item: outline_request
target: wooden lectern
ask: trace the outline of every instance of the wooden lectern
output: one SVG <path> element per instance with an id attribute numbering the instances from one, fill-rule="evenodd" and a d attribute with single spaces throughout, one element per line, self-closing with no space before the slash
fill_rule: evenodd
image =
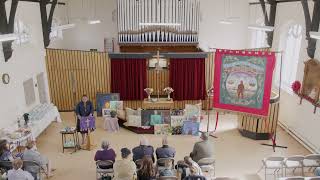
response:
<path id="1" fill-rule="evenodd" d="M 86 145 L 84 145 L 80 148 L 83 149 L 88 150 L 88 151 L 92 150 L 95 146 L 96 145 L 91 144 L 91 130 L 92 132 L 95 128 L 95 120 L 94 116 L 89 116 L 85 117 L 82 117 L 80 120 L 80 127 L 81 131 L 86 131 L 88 132 L 87 137 L 87 141 Z"/>

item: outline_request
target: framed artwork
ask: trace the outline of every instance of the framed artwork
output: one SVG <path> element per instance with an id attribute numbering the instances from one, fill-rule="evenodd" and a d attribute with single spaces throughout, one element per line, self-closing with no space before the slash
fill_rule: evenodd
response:
<path id="1" fill-rule="evenodd" d="M 171 116 L 171 127 L 183 126 L 183 122 L 187 119 L 183 116 Z"/>
<path id="2" fill-rule="evenodd" d="M 110 107 L 110 109 L 117 110 L 123 110 L 123 101 L 110 101 L 109 105 Z"/>
<path id="3" fill-rule="evenodd" d="M 199 130 L 200 124 L 199 122 L 189 121 L 184 121 L 182 129 L 182 134 L 186 135 L 190 135 L 197 136 L 199 135 Z"/>
<path id="4" fill-rule="evenodd" d="M 304 63 L 305 65 L 304 72 L 304 76 L 302 84 L 302 89 L 301 93 L 304 98 L 310 99 L 313 103 L 317 103 L 319 101 L 320 87 L 320 63 L 319 61 L 314 59 L 310 59 Z"/>
<path id="5" fill-rule="evenodd" d="M 109 109 L 106 108 L 102 109 L 102 116 L 105 117 L 109 117 L 112 115 L 110 114 L 112 110 L 113 109 Z"/>
<path id="6" fill-rule="evenodd" d="M 169 124 L 171 123 L 170 110 L 142 110 L 141 113 L 141 125 L 144 126 L 154 126 L 156 124 Z"/>
<path id="7" fill-rule="evenodd" d="M 195 120 L 193 119 L 200 121 L 201 109 L 201 105 L 197 104 L 194 105 L 190 104 L 186 104 L 185 107 L 185 115 L 188 119 L 192 120 L 190 119 Z"/>
<path id="8" fill-rule="evenodd" d="M 275 54 L 271 52 L 253 52 L 243 51 L 221 50 L 217 50 L 215 56 L 214 86 L 215 88 L 214 92 L 213 105 L 214 108 L 232 111 L 252 114 L 262 116 L 267 116 L 268 114 L 269 105 L 271 90 L 273 72 L 275 64 Z"/>
<path id="9" fill-rule="evenodd" d="M 171 135 L 170 129 L 170 125 L 168 124 L 158 124 L 154 125 L 154 134 L 157 135 Z"/>
<path id="10" fill-rule="evenodd" d="M 120 94 L 118 93 L 97 93 L 96 96 L 96 106 L 97 116 L 102 116 L 102 109 L 109 109 L 110 107 L 110 101 L 119 101 L 120 99 Z"/>

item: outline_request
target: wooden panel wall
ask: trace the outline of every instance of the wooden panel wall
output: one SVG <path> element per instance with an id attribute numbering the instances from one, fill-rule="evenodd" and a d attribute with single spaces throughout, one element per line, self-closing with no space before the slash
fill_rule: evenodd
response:
<path id="1" fill-rule="evenodd" d="M 71 50 L 47 49 L 46 62 L 48 77 L 51 101 L 57 106 L 60 111 L 69 111 L 74 109 L 74 103 L 78 102 L 83 94 L 87 94 L 94 104 L 95 105 L 97 92 L 110 93 L 111 86 L 110 60 L 107 54 L 103 52 L 94 52 Z M 206 64 L 206 79 L 207 86 L 212 86 L 211 85 L 213 80 L 213 55 L 210 54 Z M 162 90 L 169 85 L 169 70 L 163 70 L 158 74 L 160 81 L 160 90 L 161 94 L 164 94 Z M 147 79 L 148 87 L 154 88 L 156 95 L 157 85 L 157 75 L 155 70 L 148 70 Z M 193 101 L 187 100 L 183 101 L 175 101 L 173 106 L 177 109 L 183 109 L 186 104 L 195 104 L 201 102 L 198 100 Z M 142 101 L 125 101 L 124 106 L 136 109 L 142 106 Z M 202 101 L 203 105 L 203 108 L 206 108 L 206 101 Z M 73 79 L 75 79 L 75 89 L 73 89 Z M 73 90 L 75 90 L 75 98 L 73 95 Z"/>

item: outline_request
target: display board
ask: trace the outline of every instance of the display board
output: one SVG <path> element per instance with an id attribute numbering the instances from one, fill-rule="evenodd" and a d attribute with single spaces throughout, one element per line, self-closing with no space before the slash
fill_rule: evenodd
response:
<path id="1" fill-rule="evenodd" d="M 120 99 L 120 94 L 118 93 L 97 93 L 96 98 L 97 101 L 95 102 L 97 103 L 96 106 L 97 116 L 102 116 L 102 109 L 106 108 L 109 109 L 110 107 L 110 101 L 119 101 Z"/>
<path id="2" fill-rule="evenodd" d="M 268 114 L 269 104 L 271 89 L 273 71 L 275 63 L 275 54 L 271 52 L 257 52 L 247 51 L 225 50 L 217 50 L 215 56 L 214 88 L 213 108 L 220 109 L 263 116 L 267 116 Z"/>

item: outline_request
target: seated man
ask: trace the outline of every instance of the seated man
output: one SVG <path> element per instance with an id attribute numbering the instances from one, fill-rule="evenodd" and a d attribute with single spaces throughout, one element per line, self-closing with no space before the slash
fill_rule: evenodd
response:
<path id="1" fill-rule="evenodd" d="M 133 161 L 129 160 L 129 156 L 131 153 L 131 151 L 127 148 L 122 148 L 121 151 L 122 160 L 116 161 L 113 166 L 114 172 L 114 179 L 112 180 L 130 180 L 134 179 L 134 175 L 136 174 L 136 165 Z"/>
<path id="2" fill-rule="evenodd" d="M 167 136 L 164 136 L 162 140 L 162 147 L 157 148 L 156 151 L 156 155 L 157 159 L 164 158 L 173 158 L 175 157 L 175 153 L 176 153 L 175 149 L 171 147 L 169 147 L 168 143 Z"/>
<path id="3" fill-rule="evenodd" d="M 33 141 L 28 141 L 26 145 L 26 149 L 23 154 L 23 160 L 26 161 L 33 161 L 40 165 L 44 169 L 46 170 L 46 173 L 48 177 L 54 176 L 51 173 L 52 169 L 51 168 L 51 164 L 49 160 L 38 152 L 35 147 L 35 142 Z M 24 168 L 32 174 L 35 175 L 35 173 L 39 172 L 39 170 L 37 166 L 31 166 Z"/>
<path id="4" fill-rule="evenodd" d="M 210 142 L 208 136 L 208 134 L 204 132 L 202 132 L 200 139 L 201 137 L 202 141 L 198 142 L 194 145 L 193 150 L 190 154 L 190 157 L 196 162 L 203 158 L 209 158 L 213 156 L 213 143 Z"/>
<path id="5" fill-rule="evenodd" d="M 23 162 L 20 158 L 14 159 L 12 163 L 13 169 L 8 171 L 8 176 L 7 174 L 8 180 L 34 180 L 33 176 L 29 173 L 30 172 L 24 171 L 22 170 Z"/>
<path id="6" fill-rule="evenodd" d="M 98 150 L 95 155 L 94 160 L 96 161 L 100 161 L 98 160 L 102 161 L 111 160 L 109 161 L 115 162 L 116 155 L 114 150 L 111 147 L 110 149 L 110 145 L 108 141 L 102 141 L 102 142 L 101 146 L 102 150 Z M 101 167 L 99 168 L 106 169 L 112 168 L 112 166 L 109 166 L 107 167 Z"/>
<path id="7" fill-rule="evenodd" d="M 153 162 L 154 162 L 154 149 L 151 145 L 150 147 L 148 140 L 144 137 L 142 137 L 142 139 L 140 141 L 140 145 L 132 149 L 133 155 L 133 161 L 140 160 L 138 159 L 143 159 L 144 156 L 149 156 L 151 157 Z"/>

